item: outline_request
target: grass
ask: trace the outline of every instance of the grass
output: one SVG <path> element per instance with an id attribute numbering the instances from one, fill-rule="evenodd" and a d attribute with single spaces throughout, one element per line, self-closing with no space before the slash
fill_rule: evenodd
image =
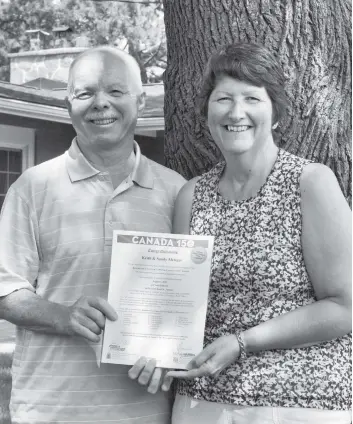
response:
<path id="1" fill-rule="evenodd" d="M 9 411 L 9 404 L 11 392 L 11 372 L 12 356 L 12 352 L 0 352 L 0 423 L 5 424 L 9 424 L 11 423 Z"/>
<path id="2" fill-rule="evenodd" d="M 0 424 L 11 424 L 9 409 L 9 403 L 10 399 L 12 382 L 11 369 L 13 353 L 13 349 L 15 338 L 15 331 L 14 326 L 4 321 L 0 320 Z"/>
<path id="3" fill-rule="evenodd" d="M 11 372 L 12 356 L 13 352 L 12 351 L 8 352 L 0 352 L 0 424 L 11 424 L 10 416 L 9 411 L 9 404 L 11 392 L 11 385 L 12 381 Z M 0 347 L 1 350 L 1 344 Z"/>

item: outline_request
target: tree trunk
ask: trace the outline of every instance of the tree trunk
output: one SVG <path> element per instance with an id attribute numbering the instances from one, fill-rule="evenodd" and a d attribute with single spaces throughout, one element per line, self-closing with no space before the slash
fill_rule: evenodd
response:
<path id="1" fill-rule="evenodd" d="M 220 153 L 210 138 L 206 125 L 195 115 L 195 98 L 203 70 L 210 53 L 222 45 L 238 41 L 259 42 L 277 55 L 283 67 L 287 80 L 286 91 L 290 100 L 290 107 L 285 120 L 280 123 L 278 145 L 295 154 L 328 165 L 335 173 L 347 200 L 351 200 L 351 148 L 350 139 L 351 117 L 350 103 L 351 97 L 351 0 L 165 0 L 164 5 L 168 55 L 168 65 L 164 75 L 165 91 L 165 153 L 167 165 L 188 178 L 201 174 L 214 165 L 220 158 Z"/>

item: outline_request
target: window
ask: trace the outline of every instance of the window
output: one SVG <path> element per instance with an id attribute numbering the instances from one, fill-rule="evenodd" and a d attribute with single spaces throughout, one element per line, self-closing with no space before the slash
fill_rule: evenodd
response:
<path id="1" fill-rule="evenodd" d="M 29 128 L 24 128 L 5 125 L 0 125 L 0 210 L 1 208 L 8 189 L 16 180 L 26 168 L 34 165 L 34 130 Z"/>
<path id="2" fill-rule="evenodd" d="M 12 149 L 0 149 L 0 208 L 1 208 L 6 194 L 8 189 L 13 182 L 18 178 L 22 171 L 22 150 Z"/>

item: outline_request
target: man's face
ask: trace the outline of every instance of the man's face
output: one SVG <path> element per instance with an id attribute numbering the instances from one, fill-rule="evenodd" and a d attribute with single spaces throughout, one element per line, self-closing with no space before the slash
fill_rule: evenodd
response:
<path id="1" fill-rule="evenodd" d="M 144 97 L 138 84 L 134 78 L 135 74 L 127 61 L 108 52 L 99 52 L 84 57 L 77 63 L 72 72 L 71 96 L 69 96 L 69 111 L 73 126 L 76 131 L 80 145 L 90 148 L 92 151 L 107 150 L 126 142 L 132 143 L 138 115 L 144 108 Z"/>

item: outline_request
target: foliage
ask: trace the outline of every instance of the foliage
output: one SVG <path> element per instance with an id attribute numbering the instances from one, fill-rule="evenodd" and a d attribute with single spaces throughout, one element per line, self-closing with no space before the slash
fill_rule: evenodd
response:
<path id="1" fill-rule="evenodd" d="M 144 82 L 161 81 L 161 73 L 166 65 L 166 44 L 163 19 L 163 8 L 161 2 L 141 3 L 117 1 L 91 1 L 71 0 L 11 0 L 0 12 L 0 79 L 9 80 L 9 61 L 6 53 L 30 50 L 29 38 L 25 31 L 31 29 L 42 29 L 50 34 L 44 38 L 43 48 L 49 48 L 54 46 L 54 37 L 51 29 L 58 25 L 68 25 L 73 31 L 71 46 L 75 44 L 75 37 L 84 36 L 88 39 L 89 45 L 113 44 L 130 52 L 140 64 Z M 156 77 L 150 72 L 155 69 L 160 74 Z"/>
<path id="2" fill-rule="evenodd" d="M 11 424 L 9 408 L 9 403 L 11 392 L 12 380 L 11 373 L 11 369 L 15 338 L 15 326 L 3 320 L 0 320 L 0 333 L 1 337 L 0 342 L 0 424 Z"/>

